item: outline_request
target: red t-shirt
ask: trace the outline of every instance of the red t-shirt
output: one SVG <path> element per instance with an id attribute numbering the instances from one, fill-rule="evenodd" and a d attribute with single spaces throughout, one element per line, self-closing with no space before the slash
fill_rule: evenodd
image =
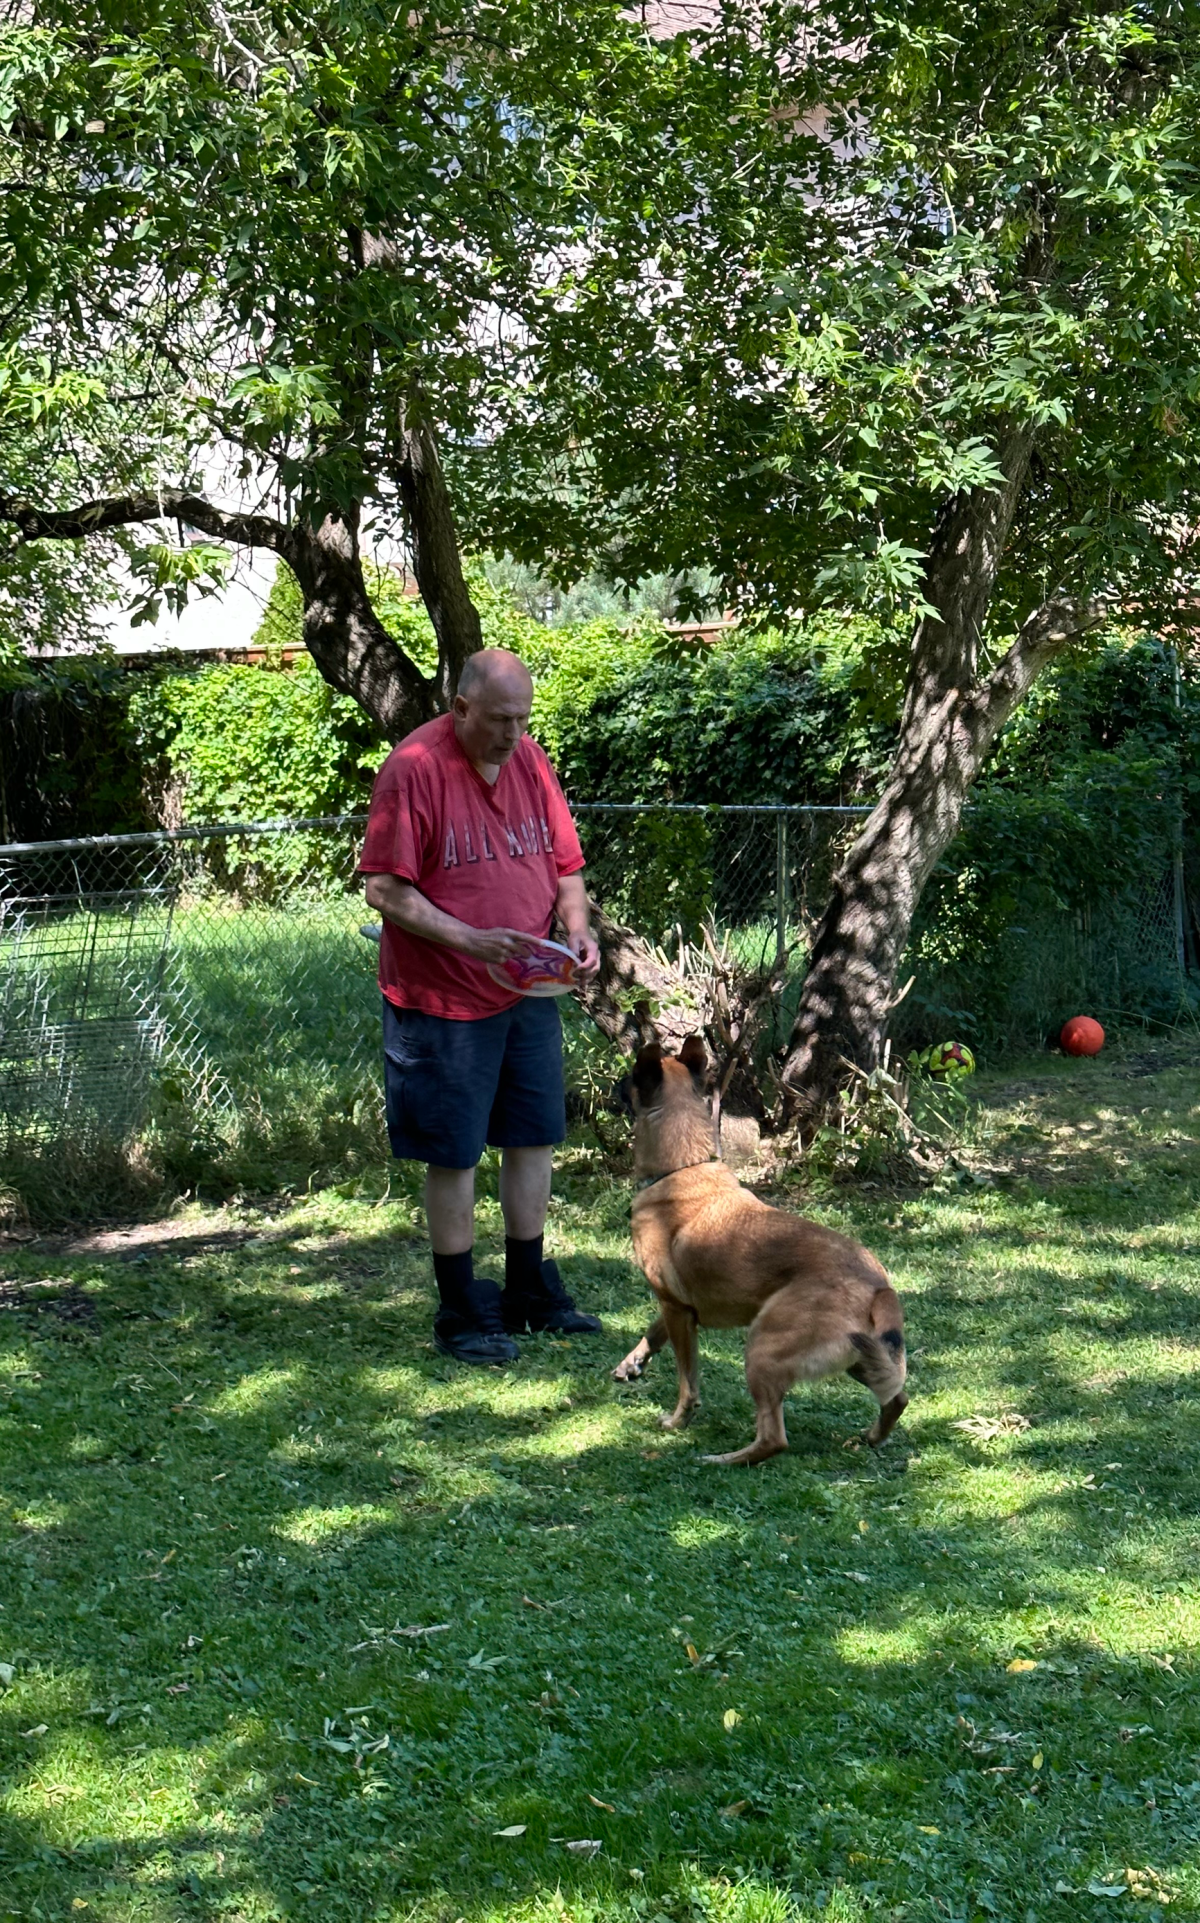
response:
<path id="1" fill-rule="evenodd" d="M 560 878 L 581 871 L 585 861 L 570 813 L 548 756 L 526 735 L 491 787 L 482 779 L 458 743 L 451 715 L 442 715 L 416 729 L 393 749 L 375 777 L 359 873 L 388 873 L 410 882 L 437 907 L 474 927 L 507 927 L 544 938 L 549 931 Z M 492 981 L 485 963 L 405 931 L 384 920 L 378 983 L 393 1004 L 459 1020 L 480 1019 L 513 1006 L 521 997 Z"/>

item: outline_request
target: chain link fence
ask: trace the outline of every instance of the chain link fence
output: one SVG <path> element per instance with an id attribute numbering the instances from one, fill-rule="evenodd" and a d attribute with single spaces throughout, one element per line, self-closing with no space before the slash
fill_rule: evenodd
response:
<path id="1" fill-rule="evenodd" d="M 381 1134 L 375 947 L 363 935 L 367 916 L 355 867 L 365 816 L 284 822 L 239 823 L 153 834 L 0 846 L 0 1151 L 129 1138 L 169 1110 L 197 1136 L 250 1122 L 276 1137 L 290 1127 L 299 1155 L 335 1152 L 339 1136 Z M 609 913 L 667 949 L 710 919 L 729 933 L 742 959 L 755 967 L 787 952 L 793 992 L 799 991 L 807 935 L 823 907 L 837 862 L 866 809 L 593 805 L 575 809 L 593 892 Z M 1090 993 L 1093 1013 L 1133 1012 L 1151 974 L 1167 997 L 1181 982 L 1178 886 L 1168 871 L 1116 916 L 1062 916 L 1053 926 L 1005 933 L 1006 953 L 964 958 L 927 933 L 901 1027 L 971 1027 L 980 967 L 1001 975 L 1014 1026 L 1036 1044 L 1047 1022 Z"/>

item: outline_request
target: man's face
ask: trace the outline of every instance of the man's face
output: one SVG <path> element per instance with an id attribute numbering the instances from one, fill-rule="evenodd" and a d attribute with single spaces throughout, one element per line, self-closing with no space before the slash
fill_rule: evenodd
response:
<path id="1" fill-rule="evenodd" d="M 532 683 L 514 675 L 477 684 L 470 694 L 456 696 L 453 708 L 456 732 L 464 751 L 473 763 L 503 766 L 512 755 L 528 727 L 532 702 Z"/>

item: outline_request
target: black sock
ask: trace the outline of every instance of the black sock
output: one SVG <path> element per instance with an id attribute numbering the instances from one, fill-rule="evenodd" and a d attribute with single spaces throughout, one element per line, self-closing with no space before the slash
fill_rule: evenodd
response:
<path id="1" fill-rule="evenodd" d="M 527 1240 L 519 1240 L 505 1236 L 505 1288 L 519 1295 L 540 1292 L 542 1277 L 543 1235 Z"/>
<path id="2" fill-rule="evenodd" d="M 458 1314 L 467 1313 L 473 1278 L 473 1251 L 469 1249 L 464 1252 L 446 1255 L 434 1252 L 432 1256 L 435 1278 L 442 1307 Z"/>

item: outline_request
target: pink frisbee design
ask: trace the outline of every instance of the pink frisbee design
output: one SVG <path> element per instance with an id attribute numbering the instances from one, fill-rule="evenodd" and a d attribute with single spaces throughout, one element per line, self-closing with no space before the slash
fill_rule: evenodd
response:
<path id="1" fill-rule="evenodd" d="M 570 992 L 576 981 L 576 958 L 568 948 L 556 942 L 538 939 L 534 941 L 530 952 L 499 963 L 487 963 L 487 973 L 497 984 L 528 996 L 541 997 L 557 996 Z"/>

